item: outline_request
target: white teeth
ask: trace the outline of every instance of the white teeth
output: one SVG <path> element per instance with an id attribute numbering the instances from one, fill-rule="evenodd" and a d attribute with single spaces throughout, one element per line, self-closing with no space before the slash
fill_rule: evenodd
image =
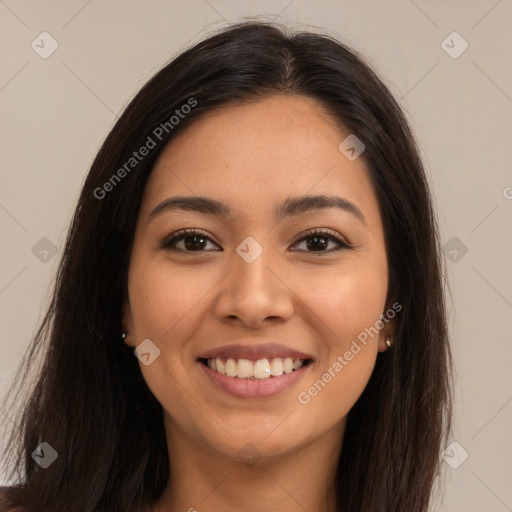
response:
<path id="1" fill-rule="evenodd" d="M 269 364 L 268 359 L 263 359 L 254 362 L 254 373 L 253 371 L 254 377 L 255 377 L 259 379 L 265 379 L 269 377 L 271 373 Z"/>
<path id="2" fill-rule="evenodd" d="M 288 358 L 271 358 L 270 363 L 268 358 L 253 361 L 246 359 L 242 359 L 226 358 L 228 359 L 218 358 L 208 359 L 207 364 L 211 369 L 222 375 L 226 375 L 230 377 L 236 377 L 246 379 L 254 378 L 262 380 L 267 379 L 271 376 L 275 377 L 280 376 L 284 373 L 287 374 L 304 366 L 304 360 Z"/>
<path id="3" fill-rule="evenodd" d="M 296 370 L 302 367 L 303 365 L 303 361 L 300 359 L 295 359 L 293 362 L 293 369 Z"/>
<path id="4" fill-rule="evenodd" d="M 249 378 L 253 376 L 253 362 L 249 360 L 245 359 L 239 359 L 238 362 L 237 376 L 241 378 Z"/>
<path id="5" fill-rule="evenodd" d="M 270 366 L 270 372 L 272 376 L 278 376 L 282 375 L 283 371 L 283 360 L 280 358 L 274 358 L 271 363 Z"/>
<path id="6" fill-rule="evenodd" d="M 235 360 L 231 358 L 228 358 L 225 367 L 225 372 L 227 376 L 233 377 L 237 376 L 238 365 L 237 364 Z"/>
<path id="7" fill-rule="evenodd" d="M 293 370 L 293 359 L 288 357 L 289 358 L 284 359 L 283 368 L 284 373 L 288 374 L 292 372 Z"/>
<path id="8" fill-rule="evenodd" d="M 216 370 L 219 374 L 224 375 L 226 374 L 225 367 L 225 363 L 219 358 L 213 360 L 216 362 Z"/>

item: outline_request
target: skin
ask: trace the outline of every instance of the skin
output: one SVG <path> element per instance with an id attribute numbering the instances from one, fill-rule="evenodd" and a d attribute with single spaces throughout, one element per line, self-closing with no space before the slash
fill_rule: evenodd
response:
<path id="1" fill-rule="evenodd" d="M 149 366 L 139 363 L 144 379 L 163 407 L 172 478 L 153 512 L 261 511 L 334 511 L 336 505 L 331 486 L 342 445 L 346 416 L 363 391 L 373 370 L 378 352 L 386 350 L 385 338 L 394 334 L 392 320 L 360 350 L 308 404 L 299 403 L 297 394 L 305 391 L 327 371 L 364 329 L 374 325 L 387 308 L 388 272 L 384 235 L 378 204 L 362 157 L 350 162 L 337 147 L 349 134 L 310 97 L 276 95 L 254 103 L 219 108 L 190 125 L 163 150 L 146 185 L 137 225 L 129 272 L 129 300 L 125 306 L 126 343 L 134 348 L 148 337 L 162 352 Z M 233 343 L 242 338 L 254 344 L 271 340 L 313 355 L 314 362 L 295 385 L 274 398 L 238 399 L 213 386 L 196 360 L 201 351 Z M 366 225 L 350 212 L 330 207 L 275 221 L 271 213 L 285 198 L 313 194 L 339 195 L 356 205 L 365 217 Z M 165 212 L 148 222 L 149 213 L 163 200 L 175 195 L 211 197 L 230 206 L 233 214 L 226 219 L 185 210 Z M 183 227 L 200 229 L 209 237 L 201 252 L 176 252 L 159 247 L 163 240 Z M 339 245 L 333 240 L 326 249 L 310 250 L 303 237 L 307 228 L 328 228 L 353 247 L 327 253 Z M 235 250 L 246 236 L 252 236 L 264 250 L 250 265 Z M 253 464 L 245 464 L 237 454 L 249 442 L 260 458 Z M 183 239 L 176 246 L 184 249 Z"/>

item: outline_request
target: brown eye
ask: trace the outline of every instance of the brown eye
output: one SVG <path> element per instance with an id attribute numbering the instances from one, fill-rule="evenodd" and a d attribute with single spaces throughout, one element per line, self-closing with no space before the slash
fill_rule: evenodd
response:
<path id="1" fill-rule="evenodd" d="M 183 228 L 167 237 L 161 244 L 161 248 L 172 251 L 190 253 L 196 252 L 197 253 L 214 250 L 221 250 L 206 234 L 199 230 Z M 345 242 L 329 231 L 317 229 L 310 229 L 295 245 L 305 243 L 305 249 L 292 249 L 305 252 L 322 253 L 332 253 L 344 248 L 350 248 L 349 244 Z M 209 242 L 213 247 L 208 248 Z M 330 244 L 334 244 L 334 247 L 330 247 Z"/>
<path id="2" fill-rule="evenodd" d="M 305 241 L 306 252 L 312 252 L 331 253 L 344 248 L 350 248 L 350 246 L 329 231 L 314 229 L 306 231 L 306 236 L 302 237 L 298 242 L 299 243 Z M 335 244 L 334 248 L 327 249 L 331 242 Z M 303 248 L 298 250 L 304 250 Z"/>
<path id="3" fill-rule="evenodd" d="M 206 250 L 212 250 L 205 248 L 209 242 L 217 247 L 204 233 L 198 230 L 193 230 L 181 229 L 170 236 L 163 241 L 161 248 L 169 250 L 185 252 L 202 252 Z M 177 243 L 180 243 L 183 242 L 179 248 Z"/>

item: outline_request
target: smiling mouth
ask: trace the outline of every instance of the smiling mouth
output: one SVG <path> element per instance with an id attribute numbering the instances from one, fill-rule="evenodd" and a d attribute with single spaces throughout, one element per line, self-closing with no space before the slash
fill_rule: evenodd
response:
<path id="1" fill-rule="evenodd" d="M 275 357 L 256 360 L 228 358 L 209 358 L 211 359 L 200 358 L 199 361 L 218 374 L 239 379 L 254 380 L 263 380 L 278 377 L 284 374 L 289 374 L 311 363 L 312 359 L 292 359 L 291 357 L 283 358 Z"/>

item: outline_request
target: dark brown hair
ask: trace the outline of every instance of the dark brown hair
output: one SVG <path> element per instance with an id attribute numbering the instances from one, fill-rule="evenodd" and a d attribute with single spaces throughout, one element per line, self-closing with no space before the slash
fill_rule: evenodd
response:
<path id="1" fill-rule="evenodd" d="M 127 273 L 136 223 L 145 185 L 157 157 L 170 140 L 205 113 L 225 105 L 257 100 L 273 94 L 299 94 L 319 101 L 330 115 L 366 144 L 363 155 L 381 211 L 388 254 L 391 298 L 402 305 L 392 350 L 380 354 L 367 387 L 349 414 L 335 482 L 340 512 L 426 512 L 440 467 L 440 452 L 451 423 L 451 361 L 446 322 L 443 269 L 436 222 L 424 169 L 413 137 L 401 109 L 381 80 L 354 51 L 330 37 L 306 32 L 294 33 L 272 24 L 247 22 L 228 27 L 181 53 L 153 77 L 132 100 L 107 137 L 95 159 L 85 181 L 67 239 L 50 307 L 20 367 L 20 387 L 11 399 L 21 404 L 10 443 L 11 487 L 8 493 L 10 504 L 23 506 L 27 512 L 144 512 L 160 497 L 170 476 L 161 406 L 148 389 L 132 351 L 120 338 L 122 305 L 127 295 Z M 174 127 L 163 130 L 156 148 L 111 186 L 104 186 L 153 132 L 192 99 L 197 103 Z M 58 452 L 58 459 L 47 471 L 40 468 L 30 455 L 43 440 Z M 33 387 L 28 389 L 27 373 L 41 353 L 43 358 Z"/>

